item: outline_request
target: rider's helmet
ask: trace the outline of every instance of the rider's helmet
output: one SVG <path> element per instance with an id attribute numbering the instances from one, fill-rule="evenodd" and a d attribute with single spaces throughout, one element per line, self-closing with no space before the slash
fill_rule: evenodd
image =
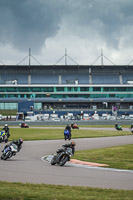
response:
<path id="1" fill-rule="evenodd" d="M 70 144 L 71 147 L 74 147 L 76 144 L 73 140 Z"/>
<path id="2" fill-rule="evenodd" d="M 5 127 L 8 127 L 8 124 L 5 124 Z"/>
<path id="3" fill-rule="evenodd" d="M 18 139 L 18 144 L 22 144 L 23 143 L 23 139 L 21 138 Z"/>

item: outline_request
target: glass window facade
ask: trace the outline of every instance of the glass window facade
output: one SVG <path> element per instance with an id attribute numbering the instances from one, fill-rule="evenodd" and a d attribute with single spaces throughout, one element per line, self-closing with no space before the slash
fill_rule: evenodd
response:
<path id="1" fill-rule="evenodd" d="M 80 91 L 83 92 L 88 92 L 89 91 L 89 87 L 80 87 Z"/>
<path id="2" fill-rule="evenodd" d="M 6 109 L 9 110 L 18 109 L 18 104 L 16 103 L 0 103 L 0 109 L 2 110 Z"/>
<path id="3" fill-rule="evenodd" d="M 64 87 L 56 87 L 56 91 L 59 92 L 64 92 Z"/>
<path id="4" fill-rule="evenodd" d="M 34 103 L 34 109 L 37 110 L 41 109 L 42 107 L 42 103 Z"/>
<path id="5" fill-rule="evenodd" d="M 88 87 L 89 86 L 84 87 L 80 86 L 64 87 L 54 86 L 55 85 L 48 87 L 49 86 L 43 87 L 45 86 L 39 87 L 41 86 L 31 87 L 32 86 L 26 87 L 19 87 L 16 85 L 17 86 L 7 87 L 0 87 L 0 98 L 25 98 L 52 98 L 50 97 L 55 98 L 133 98 L 133 87 L 127 87 L 121 86 L 123 87 L 112 86 L 108 87 L 102 86 L 95 86 L 97 87 L 92 86 Z"/>

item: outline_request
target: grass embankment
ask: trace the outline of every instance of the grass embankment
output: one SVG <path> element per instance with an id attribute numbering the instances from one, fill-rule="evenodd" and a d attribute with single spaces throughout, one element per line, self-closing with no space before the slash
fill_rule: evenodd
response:
<path id="1" fill-rule="evenodd" d="M 35 200 L 33 199 L 42 200 L 90 200 L 106 200 L 110 199 L 119 200 L 131 200 L 133 196 L 133 191 L 123 190 L 106 189 L 92 188 L 87 187 L 69 186 L 48 185 L 44 184 L 30 184 L 16 183 L 0 182 L 0 199 L 3 200 Z"/>
<path id="2" fill-rule="evenodd" d="M 21 137 L 25 140 L 47 140 L 60 139 L 64 139 L 63 129 L 42 129 L 30 128 L 26 129 L 18 128 L 10 128 L 10 133 L 11 135 L 10 140 L 16 139 Z M 107 130 L 109 131 L 103 130 L 83 130 L 79 129 L 77 130 L 72 130 L 72 137 L 73 139 L 80 138 L 84 138 L 101 137 L 107 137 L 116 136 L 129 135 L 132 133 L 129 131 L 117 131 Z"/>
<path id="3" fill-rule="evenodd" d="M 129 145 L 125 145 L 113 147 L 104 148 L 91 150 L 76 151 L 74 157 L 72 158 L 84 161 L 100 163 L 108 164 L 110 168 L 124 169 L 133 170 L 133 144 Z"/>

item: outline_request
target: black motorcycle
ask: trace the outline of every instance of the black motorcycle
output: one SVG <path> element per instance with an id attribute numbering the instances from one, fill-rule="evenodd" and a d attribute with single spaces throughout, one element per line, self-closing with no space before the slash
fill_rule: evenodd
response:
<path id="1" fill-rule="evenodd" d="M 58 149 L 56 153 L 53 157 L 51 161 L 51 165 L 59 164 L 57 165 L 61 166 L 65 165 L 65 164 L 68 160 L 69 162 L 72 155 L 73 157 L 75 150 L 75 144 L 76 143 L 72 142 L 69 144 L 62 145 L 63 148 Z"/>

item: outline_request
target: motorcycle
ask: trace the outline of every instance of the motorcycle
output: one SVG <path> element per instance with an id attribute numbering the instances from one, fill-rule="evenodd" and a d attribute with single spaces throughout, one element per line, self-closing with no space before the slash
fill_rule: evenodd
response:
<path id="1" fill-rule="evenodd" d="M 20 123 L 22 124 L 19 124 L 21 128 L 29 128 L 28 124 L 24 123 Z"/>
<path id="2" fill-rule="evenodd" d="M 8 138 L 5 132 L 6 131 L 1 130 L 3 131 L 0 131 L 0 143 L 4 142 L 7 143 L 8 142 Z"/>
<path id="3" fill-rule="evenodd" d="M 74 129 L 79 129 L 78 125 L 75 123 L 73 124 L 71 124 L 71 128 Z"/>
<path id="4" fill-rule="evenodd" d="M 66 139 L 71 140 L 71 135 L 69 130 L 67 129 L 65 129 L 64 132 L 64 136 L 65 140 L 68 140 Z"/>
<path id="5" fill-rule="evenodd" d="M 15 156 L 18 151 L 18 146 L 16 144 L 12 143 L 11 145 L 6 147 L 3 151 L 3 155 L 2 153 L 1 158 L 3 160 L 8 160 L 6 159 L 13 157 L 11 156 Z"/>
<path id="6" fill-rule="evenodd" d="M 116 123 L 115 124 L 115 129 L 119 131 L 119 130 L 122 131 L 122 126 L 121 126 Z"/>
<path id="7" fill-rule="evenodd" d="M 123 130 L 121 126 L 119 124 L 116 128 L 115 126 L 116 130 L 117 130 L 120 131 L 118 130 L 122 131 Z"/>
<path id="8" fill-rule="evenodd" d="M 51 165 L 55 165 L 56 164 L 60 166 L 66 165 L 65 164 L 68 160 L 69 162 L 72 155 L 73 157 L 75 150 L 75 143 L 71 144 L 73 143 L 71 143 L 69 144 L 62 145 L 63 148 L 57 150 L 56 154 L 55 154 L 51 160 Z"/>

